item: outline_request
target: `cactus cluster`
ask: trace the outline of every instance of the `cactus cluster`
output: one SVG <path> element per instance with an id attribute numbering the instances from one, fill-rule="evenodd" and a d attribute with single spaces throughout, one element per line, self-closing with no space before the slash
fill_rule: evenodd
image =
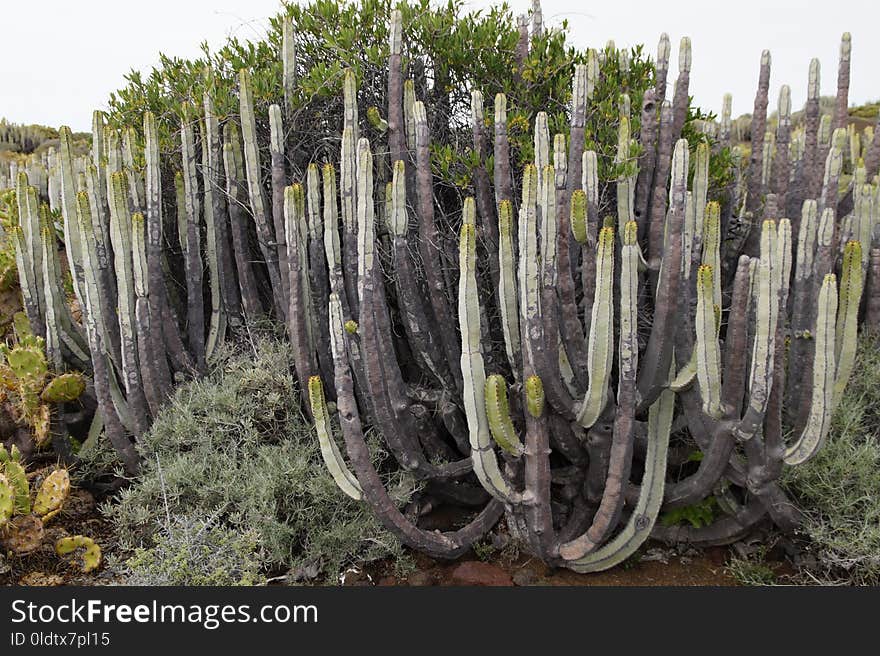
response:
<path id="1" fill-rule="evenodd" d="M 19 556 L 28 554 L 40 547 L 44 539 L 44 526 L 60 513 L 70 493 L 70 480 L 67 469 L 57 468 L 44 477 L 40 486 L 32 491 L 29 480 L 18 449 L 14 445 L 10 452 L 0 444 L 0 548 Z M 58 555 L 64 555 L 80 548 L 84 548 L 81 569 L 87 573 L 97 568 L 101 561 L 101 548 L 90 538 L 81 535 L 59 538 L 55 547 Z"/>
<path id="2" fill-rule="evenodd" d="M 37 448 L 52 442 L 58 442 L 53 434 L 53 413 L 57 419 L 59 405 L 74 401 L 82 395 L 86 387 L 85 379 L 81 374 L 72 372 L 57 374 L 50 371 L 45 351 L 45 340 L 20 328 L 12 345 L 0 344 L 0 403 L 7 404 L 15 421 L 29 428 Z"/>
<path id="3" fill-rule="evenodd" d="M 43 526 L 59 513 L 70 491 L 70 482 L 66 469 L 57 469 L 47 476 L 39 488 L 32 493 L 29 480 L 21 460 L 21 455 L 15 446 L 10 452 L 0 444 L 0 543 L 4 548 L 20 554 L 27 553 L 40 546 L 43 535 Z"/>
<path id="4" fill-rule="evenodd" d="M 340 147 L 303 164 L 290 155 L 296 131 L 296 24 L 284 24 L 282 49 L 284 101 L 264 108 L 258 101 L 259 79 L 247 68 L 238 73 L 238 116 L 218 116 L 210 92 L 199 106 L 182 107 L 177 153 L 160 150 L 158 118 L 149 112 L 119 134 L 96 113 L 91 157 L 71 157 L 68 130 L 62 128 L 58 173 L 66 251 L 84 321 L 80 327 L 57 302 L 58 268 L 43 233 L 26 176 L 19 180 L 20 274 L 30 321 L 68 366 L 85 351 L 107 437 L 131 470 L 138 466 L 134 445 L 179 379 L 203 373 L 219 342 L 267 314 L 284 323 L 325 464 L 344 493 L 369 505 L 382 523 L 408 545 L 442 558 L 461 555 L 505 515 L 512 533 L 545 562 L 581 571 L 604 570 L 631 555 L 648 537 L 704 543 L 732 541 L 768 519 L 786 530 L 797 524 L 799 514 L 778 483 L 783 467 L 805 462 L 820 448 L 851 371 L 863 295 L 869 323 L 880 311 L 880 203 L 877 199 L 880 129 L 868 145 L 817 118 L 818 67 L 812 66 L 804 132 L 791 131 L 790 90 L 782 88 L 776 132 L 766 131 L 771 55 L 763 53 L 752 125 L 752 151 L 725 188 L 711 187 L 710 158 L 732 144 L 729 102 L 719 125 L 688 123 L 691 41 L 682 39 L 674 93 L 667 101 L 668 37 L 659 40 L 655 84 L 636 104 L 623 92 L 612 111 L 618 146 L 610 166 L 587 140 L 601 68 L 615 48 L 589 52 L 574 69 L 566 126 L 541 111 L 532 117 L 531 160 L 522 167 L 511 152 L 511 100 L 499 92 L 487 113 L 482 90 L 472 90 L 470 107 L 471 183 L 454 217 L 441 208 L 432 168 L 432 131 L 446 128 L 441 98 L 406 67 L 403 12 L 392 10 L 388 32 L 386 104 L 360 115 L 356 72 L 344 71 Z M 375 429 L 399 466 L 420 483 L 428 503 L 454 503 L 474 510 L 470 520 L 452 532 L 427 530 L 398 508 L 373 463 L 365 434 Z M 722 512 L 715 522 L 703 527 L 658 525 L 658 513 L 699 503 L 712 496 Z M 535 2 L 531 23 L 521 20 L 517 75 L 531 75 L 526 57 L 550 33 Z M 847 102 L 849 37 L 842 48 L 838 103 Z M 615 54 L 618 73 L 630 67 L 629 57 Z M 839 192 L 843 172 L 853 171 L 851 187 Z M 91 546 L 71 540 L 64 550 Z"/>

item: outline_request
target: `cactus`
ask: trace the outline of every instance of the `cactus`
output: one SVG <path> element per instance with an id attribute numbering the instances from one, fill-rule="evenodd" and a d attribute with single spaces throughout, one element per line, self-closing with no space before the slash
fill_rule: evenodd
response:
<path id="1" fill-rule="evenodd" d="M 35 497 L 32 508 L 33 513 L 40 517 L 44 525 L 61 511 L 62 507 L 70 492 L 70 480 L 66 469 L 57 469 L 44 479 Z"/>
<path id="2" fill-rule="evenodd" d="M 21 455 L 17 447 L 13 446 L 9 453 L 4 446 L 0 444 L 0 474 L 3 474 L 6 485 L 12 490 L 14 503 L 7 519 L 13 514 L 24 515 L 31 513 L 30 488 L 25 469 L 21 462 Z M 1 527 L 4 521 L 0 521 Z"/>
<path id="3" fill-rule="evenodd" d="M 12 346 L 0 345 L 0 398 L 7 398 L 14 403 L 13 420 L 26 426 L 32 431 L 35 444 L 39 447 L 44 446 L 51 438 L 61 451 L 60 455 L 69 455 L 65 444 L 67 435 L 55 435 L 52 426 L 52 405 L 75 401 L 85 391 L 85 383 L 81 374 L 71 373 L 57 375 L 50 372 L 45 352 L 45 340 L 33 335 L 20 335 Z M 62 431 L 62 426 L 54 426 L 57 431 Z"/>
<path id="4" fill-rule="evenodd" d="M 56 555 L 65 556 L 79 549 L 83 549 L 81 557 L 82 561 L 80 566 L 83 573 L 88 573 L 96 569 L 100 566 L 102 559 L 102 554 L 100 546 L 91 538 L 80 535 L 76 535 L 58 539 L 55 544 Z"/>
<path id="5" fill-rule="evenodd" d="M 38 490 L 32 495 L 25 473 L 15 449 L 10 455 L 4 448 L 0 454 L 0 545 L 18 555 L 30 553 L 40 546 L 43 536 L 43 526 L 51 521 L 61 510 L 70 492 L 69 476 L 66 469 L 56 469 L 46 476 Z"/>
<path id="6" fill-rule="evenodd" d="M 16 179 L 18 225 L 10 227 L 25 304 L 36 336 L 7 352 L 2 383 L 43 438 L 54 430 L 55 410 L 82 390 L 83 379 L 62 372 L 80 357 L 90 375 L 108 438 L 133 471 L 138 465 L 134 445 L 179 379 L 201 375 L 229 329 L 249 329 L 266 315 L 285 323 L 305 409 L 314 420 L 324 463 L 343 493 L 368 505 L 401 541 L 439 557 L 460 556 L 502 516 L 530 551 L 552 565 L 593 572 L 621 562 L 649 537 L 717 543 L 737 539 L 765 517 L 787 530 L 797 517 L 778 483 L 783 468 L 808 460 L 820 448 L 851 371 L 863 288 L 869 317 L 877 316 L 877 134 L 864 146 L 839 123 L 849 86 L 849 37 L 843 38 L 835 118 L 819 118 L 819 62 L 811 62 L 804 127 L 792 130 L 791 90 L 781 86 L 776 129 L 766 130 L 771 53 L 762 53 L 748 164 L 735 148 L 736 175 L 724 189 L 713 188 L 716 159 L 739 133 L 726 96 L 720 126 L 688 120 L 692 52 L 689 38 L 682 38 L 674 93 L 666 94 L 670 49 L 666 34 L 658 45 L 655 86 L 644 93 L 626 86 L 611 103 L 618 146 L 585 141 L 605 71 L 624 73 L 636 65 L 625 52 L 588 50 L 574 68 L 568 127 L 553 108 L 525 107 L 517 84 L 496 96 L 489 117 L 483 96 L 498 89 L 472 89 L 464 108 L 443 97 L 446 79 L 425 86 L 424 60 L 406 44 L 405 9 L 388 9 L 387 94 L 359 93 L 355 69 L 341 72 L 341 120 L 307 157 L 285 131 L 300 129 L 300 110 L 317 101 L 299 88 L 293 22 L 281 21 L 279 89 L 265 88 L 260 71 L 239 70 L 237 99 L 223 91 L 235 84 L 222 69 L 208 71 L 199 119 L 186 107 L 175 119 L 144 114 L 142 182 L 139 133 L 95 115 L 93 154 L 78 162 L 64 130 L 56 161 L 27 166 L 30 176 Z M 444 533 L 425 530 L 398 509 L 371 460 L 364 428 L 375 430 L 399 468 L 420 483 L 422 500 L 456 502 L 475 510 L 461 529 Z M 43 185 L 61 208 L 67 255 L 84 323 L 73 321 L 60 294 L 57 243 L 36 195 Z M 184 272 L 172 271 L 178 252 L 166 253 L 161 178 L 178 170 Z M 517 81 L 534 74 L 543 35 L 553 36 L 537 4 L 520 29 L 515 55 Z M 20 466 L 8 464 L 0 481 L 0 509 L 12 502 L 22 545 L 33 543 L 43 524 L 26 518 Z M 437 128 L 457 135 L 468 120 L 468 174 L 456 190 L 433 177 L 449 139 Z M 720 500 L 720 520 L 701 528 L 658 525 L 658 513 L 703 501 L 713 494 Z M 704 457 L 684 474 L 668 460 L 672 426 L 691 435 Z M 48 520 L 59 508 L 46 492 L 34 506 Z M 66 553 L 94 546 L 78 535 L 58 545 Z M 852 171 L 853 184 L 841 197 L 839 184 Z M 338 420 L 345 449 L 334 439 Z"/>
<path id="7" fill-rule="evenodd" d="M 5 525 L 15 512 L 15 491 L 5 475 L 0 474 L 0 528 L 4 527 Z"/>
<path id="8" fill-rule="evenodd" d="M 0 546 L 20 556 L 33 552 L 41 545 L 44 537 L 44 526 L 60 513 L 70 492 L 70 479 L 66 469 L 57 469 L 48 474 L 43 480 L 33 499 L 25 471 L 20 462 L 20 455 L 15 447 L 9 452 L 0 444 Z M 92 539 L 81 536 L 60 538 L 56 543 L 56 553 L 61 556 L 80 548 L 84 549 L 82 570 L 87 573 L 97 568 L 101 561 L 101 549 Z"/>

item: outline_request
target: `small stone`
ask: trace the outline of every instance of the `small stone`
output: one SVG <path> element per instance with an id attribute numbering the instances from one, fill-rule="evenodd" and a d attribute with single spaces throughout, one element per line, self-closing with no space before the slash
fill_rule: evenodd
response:
<path id="1" fill-rule="evenodd" d="M 509 574 L 499 567 L 491 564 L 477 561 L 467 561 L 456 566 L 451 575 L 452 584 L 462 586 L 512 586 L 513 582 Z"/>
<path id="2" fill-rule="evenodd" d="M 705 556 L 714 566 L 721 566 L 726 562 L 728 553 L 725 547 L 710 547 L 705 550 Z"/>
<path id="3" fill-rule="evenodd" d="M 522 568 L 514 572 L 512 576 L 513 583 L 518 586 L 530 586 L 537 585 L 539 581 L 539 577 L 537 572 L 530 568 Z"/>
<path id="4" fill-rule="evenodd" d="M 424 571 L 419 571 L 411 573 L 407 578 L 407 585 L 415 587 L 435 586 L 435 581 L 433 576 L 430 572 Z"/>

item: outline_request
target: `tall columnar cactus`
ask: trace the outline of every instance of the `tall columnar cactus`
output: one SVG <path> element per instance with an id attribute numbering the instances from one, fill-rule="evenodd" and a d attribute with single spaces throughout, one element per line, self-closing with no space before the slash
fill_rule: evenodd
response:
<path id="1" fill-rule="evenodd" d="M 201 205 L 196 170 L 195 138 L 192 124 L 187 118 L 188 112 L 185 107 L 181 131 L 181 151 L 183 163 L 183 183 L 185 218 L 184 256 L 187 293 L 187 333 L 189 350 L 194 354 L 196 367 L 202 370 L 205 366 L 205 327 L 203 289 L 203 263 L 201 254 L 202 246 L 200 225 Z"/>
<path id="2" fill-rule="evenodd" d="M 767 131 L 770 54 L 763 53 L 751 129 L 751 159 L 736 145 L 733 183 L 712 189 L 719 155 L 738 138 L 726 98 L 720 126 L 687 122 L 692 61 L 690 39 L 682 38 L 675 91 L 667 95 L 669 38 L 659 40 L 654 89 L 620 89 L 616 155 L 584 140 L 604 66 L 626 73 L 633 64 L 610 43 L 601 56 L 591 49 L 574 69 L 568 129 L 552 114 L 523 108 L 516 93 L 496 95 L 489 111 L 482 96 L 497 89 L 473 89 L 463 107 L 441 97 L 444 80 L 427 90 L 419 57 L 405 47 L 404 11 L 389 10 L 387 91 L 377 85 L 362 118 L 354 69 L 342 73 L 341 131 L 305 160 L 286 141 L 305 99 L 297 86 L 293 25 L 282 22 L 278 98 L 267 98 L 246 69 L 239 72 L 239 118 L 214 109 L 230 104 L 216 84 L 179 126 L 146 113 L 142 134 L 144 171 L 139 171 L 141 135 L 95 120 L 92 156 L 75 159 L 69 131 L 63 130 L 57 160 L 34 163 L 19 184 L 20 224 L 9 231 L 19 246 L 21 283 L 30 314 L 56 366 L 86 359 L 107 436 L 132 471 L 138 466 L 133 437 L 143 433 L 177 381 L 203 371 L 220 341 L 268 315 L 286 322 L 297 378 L 316 426 L 322 458 L 344 494 L 365 502 L 402 541 L 440 558 L 461 555 L 505 514 L 512 534 L 544 561 L 582 571 L 597 571 L 623 561 L 648 538 L 717 543 L 738 538 L 766 519 L 790 529 L 796 514 L 777 482 L 783 470 L 817 453 L 853 366 L 862 288 L 868 289 L 867 317 L 880 316 L 876 180 L 880 129 L 865 144 L 829 117 L 819 117 L 819 66 L 811 63 L 804 129 L 792 129 L 789 87 L 780 89 L 777 128 Z M 371 427 L 405 476 L 417 480 L 423 505 L 451 502 L 473 510 L 463 528 L 445 533 L 423 530 L 382 485 L 391 460 L 376 469 L 364 436 Z M 435 183 L 431 126 L 458 124 L 467 119 L 472 180 L 459 191 Z M 83 315 L 81 327 L 65 304 L 55 236 L 31 186 L 48 191 L 62 211 L 68 262 Z M 525 76 L 548 28 L 538 6 L 520 26 L 515 75 Z M 715 497 L 718 520 L 700 528 L 658 524 L 659 513 Z M 167 251 L 164 214 L 175 170 L 180 173 L 181 246 Z M 0 478 L 0 517 L 23 501 L 9 466 Z M 534 162 L 517 161 L 523 120 L 534 121 Z M 848 89 L 849 39 L 843 38 L 837 113 Z M 670 452 L 672 432 L 688 432 L 700 454 Z M 81 549 L 95 557 L 86 539 L 58 543 L 59 552 Z M 180 128 L 180 152 L 166 153 L 159 146 Z M 840 182 L 852 172 L 851 190 L 840 195 Z M 697 144 L 681 139 L 697 130 Z"/>
<path id="3" fill-rule="evenodd" d="M 837 85 L 837 91 L 834 118 L 834 128 L 845 128 L 847 123 L 848 115 L 848 101 L 850 80 L 851 54 L 851 33 L 847 32 L 842 35 L 839 53 L 839 63 Z"/>
<path id="4" fill-rule="evenodd" d="M 139 353 L 137 333 L 136 302 L 132 234 L 135 224 L 128 209 L 128 179 L 123 171 L 116 171 L 110 175 L 111 190 L 110 201 L 110 224 L 119 299 L 117 312 L 122 354 L 122 377 L 134 428 L 139 436 L 149 429 L 150 417 L 145 394 L 140 362 L 144 356 Z"/>
<path id="5" fill-rule="evenodd" d="M 757 228 L 760 220 L 759 212 L 762 200 L 762 173 L 764 162 L 764 144 L 767 116 L 768 97 L 771 63 L 771 53 L 765 50 L 762 54 L 761 58 L 758 88 L 755 99 L 751 123 L 751 151 L 749 161 L 749 180 L 746 205 L 746 211 L 752 214 L 744 219 L 750 222 L 751 228 L 744 249 L 748 253 L 753 253 L 757 251 L 757 245 L 760 240 L 760 232 Z"/>
<path id="6" fill-rule="evenodd" d="M 271 215 L 265 198 L 260 170 L 260 157 L 256 133 L 256 122 L 251 78 L 249 70 L 241 69 L 239 76 L 239 90 L 245 170 L 250 207 L 257 229 L 258 242 L 268 270 L 269 279 L 271 283 L 276 314 L 280 319 L 286 317 L 286 305 L 283 293 L 284 286 L 281 280 L 282 273 L 280 268 L 275 230 L 270 222 Z"/>

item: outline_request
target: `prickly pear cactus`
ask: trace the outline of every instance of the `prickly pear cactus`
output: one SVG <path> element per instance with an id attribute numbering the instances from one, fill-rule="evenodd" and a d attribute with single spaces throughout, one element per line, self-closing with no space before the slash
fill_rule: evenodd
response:
<path id="1" fill-rule="evenodd" d="M 9 482 L 5 475 L 0 474 L 0 530 L 4 527 L 12 516 L 15 509 L 15 501 L 14 503 L 15 493 L 13 487 Z"/>
<path id="2" fill-rule="evenodd" d="M 7 482 L 12 488 L 14 495 L 14 513 L 20 515 L 31 513 L 30 491 L 25 470 L 20 461 L 20 453 L 17 447 L 13 445 L 11 453 L 7 452 L 6 447 L 0 444 L 0 474 L 4 475 Z"/>
<path id="3" fill-rule="evenodd" d="M 38 383 L 42 381 L 48 372 L 48 367 L 43 348 L 43 340 L 32 335 L 27 335 L 19 338 L 17 344 L 11 348 L 5 345 L 0 345 L 0 351 L 5 357 L 7 365 L 16 378 L 32 380 Z"/>
<path id="4" fill-rule="evenodd" d="M 86 573 L 93 571 L 100 566 L 102 558 L 102 552 L 100 546 L 91 538 L 81 535 L 75 535 L 62 538 L 56 541 L 55 548 L 56 553 L 62 557 L 77 551 L 81 549 L 81 570 Z"/>
<path id="5" fill-rule="evenodd" d="M 43 522 L 34 514 L 16 515 L 10 520 L 0 535 L 0 547 L 17 555 L 25 555 L 35 550 L 41 545 L 44 533 Z"/>
<path id="6" fill-rule="evenodd" d="M 65 403 L 73 401 L 79 397 L 85 390 L 85 382 L 83 376 L 78 373 L 67 373 L 54 377 L 45 387 L 41 395 L 42 400 L 48 403 Z"/>
<path id="7" fill-rule="evenodd" d="M 12 347 L 0 344 L 0 401 L 12 400 L 14 420 L 31 428 L 36 446 L 43 446 L 51 437 L 51 404 L 72 402 L 85 391 L 85 382 L 82 374 L 70 373 L 54 375 L 49 372 L 44 341 L 25 330 L 26 325 L 20 330 L 16 327 L 16 342 Z"/>
<path id="8" fill-rule="evenodd" d="M 33 513 L 42 519 L 44 524 L 51 520 L 61 509 L 70 492 L 70 479 L 66 469 L 58 469 L 51 473 L 43 482 L 36 496 L 33 506 Z"/>

